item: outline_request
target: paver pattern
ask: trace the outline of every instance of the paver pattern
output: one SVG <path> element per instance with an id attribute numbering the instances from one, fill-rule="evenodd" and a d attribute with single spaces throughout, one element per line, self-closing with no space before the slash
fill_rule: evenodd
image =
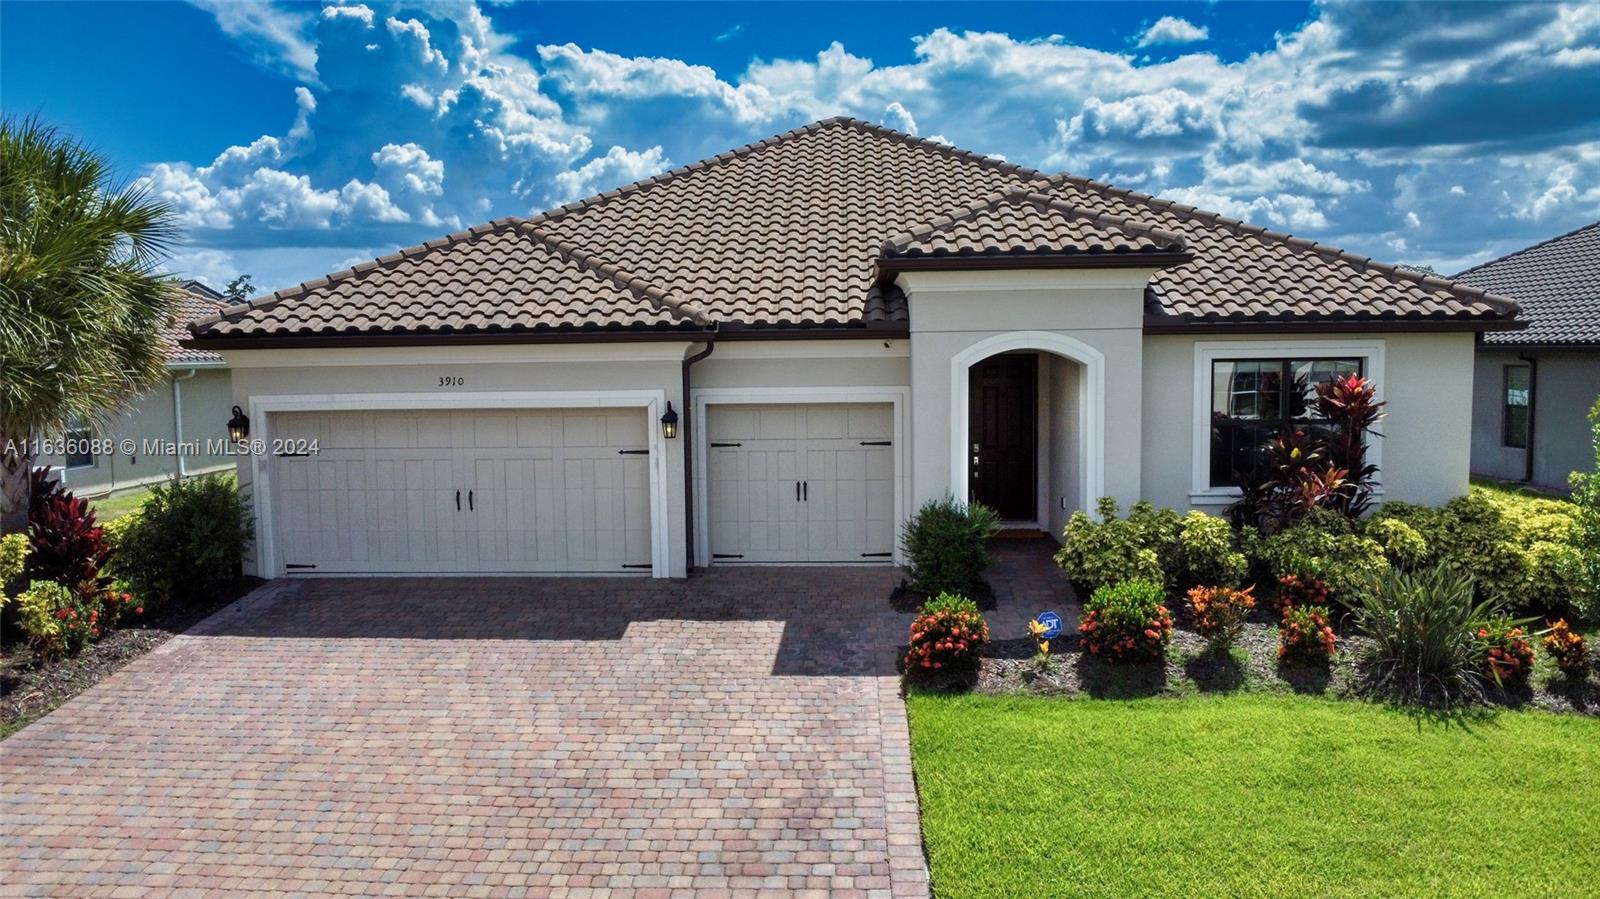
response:
<path id="1" fill-rule="evenodd" d="M 3 743 L 3 891 L 24 895 L 232 895 L 249 893 L 435 896 L 926 896 L 905 716 L 892 663 L 908 622 L 884 601 L 897 573 L 887 569 L 729 569 L 678 582 L 613 579 L 336 579 L 275 582 L 157 649 Z"/>

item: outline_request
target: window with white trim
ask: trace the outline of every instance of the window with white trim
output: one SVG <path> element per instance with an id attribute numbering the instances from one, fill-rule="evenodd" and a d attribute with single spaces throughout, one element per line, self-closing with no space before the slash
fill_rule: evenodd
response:
<path id="1" fill-rule="evenodd" d="M 1271 437 L 1288 427 L 1298 427 L 1326 437 L 1326 421 L 1316 414 L 1316 387 L 1341 376 L 1364 374 L 1364 359 L 1358 356 L 1320 356 L 1316 357 L 1215 358 L 1211 362 L 1211 382 L 1209 486 L 1213 488 L 1237 487 L 1247 483 L 1256 483 L 1267 477 L 1265 445 Z"/>
<path id="2" fill-rule="evenodd" d="M 64 466 L 69 469 L 92 467 L 96 464 L 93 452 L 93 433 L 88 421 L 75 413 L 69 415 L 64 432 Z"/>

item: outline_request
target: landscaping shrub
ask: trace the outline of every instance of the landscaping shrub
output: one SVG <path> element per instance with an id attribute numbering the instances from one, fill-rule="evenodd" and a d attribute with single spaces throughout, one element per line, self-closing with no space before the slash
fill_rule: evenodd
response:
<path id="1" fill-rule="evenodd" d="M 1569 476 L 1573 502 L 1577 509 L 1571 541 L 1580 551 L 1581 565 L 1578 572 L 1581 588 L 1571 601 L 1575 611 L 1581 618 L 1592 623 L 1600 623 L 1600 398 L 1597 398 L 1588 415 L 1595 463 L 1590 472 L 1575 471 Z"/>
<path id="2" fill-rule="evenodd" d="M 1235 546 L 1233 529 L 1226 519 L 1195 510 L 1183 516 L 1177 529 L 1175 586 L 1181 589 L 1205 585 L 1236 586 L 1244 579 L 1248 569 L 1248 559 Z"/>
<path id="3" fill-rule="evenodd" d="M 972 595 L 986 591 L 982 573 L 991 565 L 986 543 L 998 528 L 998 516 L 995 511 L 979 503 L 963 505 L 947 494 L 943 499 L 927 502 L 905 525 L 902 535 L 902 546 L 914 588 L 931 596 L 949 593 Z"/>
<path id="4" fill-rule="evenodd" d="M 912 623 L 910 644 L 904 659 L 904 668 L 910 675 L 968 675 L 976 672 L 981 659 L 981 649 L 988 639 L 988 627 L 974 602 L 962 596 L 945 593 L 928 600 Z"/>
<path id="5" fill-rule="evenodd" d="M 1364 533 L 1380 545 L 1386 558 L 1391 566 L 1409 570 L 1425 565 L 1429 558 L 1429 548 L 1427 542 L 1416 529 L 1399 518 L 1373 518 L 1364 528 Z"/>
<path id="6" fill-rule="evenodd" d="M 0 537 L 0 594 L 3 594 L 5 586 L 20 575 L 24 569 L 28 550 L 28 539 L 25 533 L 13 533 Z"/>
<path id="7" fill-rule="evenodd" d="M 1483 669 L 1477 631 L 1487 625 L 1498 609 L 1492 600 L 1476 600 L 1472 578 L 1442 566 L 1410 572 L 1392 569 L 1373 579 L 1370 589 L 1363 592 L 1354 614 L 1355 626 L 1372 641 L 1365 653 L 1371 687 L 1410 699 L 1436 699 L 1451 703 L 1481 693 Z"/>
<path id="8" fill-rule="evenodd" d="M 1582 634 L 1573 631 L 1563 618 L 1555 622 L 1542 640 L 1542 645 L 1555 661 L 1559 669 L 1570 678 L 1580 681 L 1586 674 L 1589 666 L 1586 641 Z"/>
<path id="9" fill-rule="evenodd" d="M 204 599 L 239 576 L 244 545 L 252 532 L 234 481 L 224 476 L 206 476 L 155 487 L 141 509 L 120 518 L 115 533 L 116 553 L 111 572 L 127 583 L 142 602 L 155 605 L 171 602 L 186 603 Z"/>
<path id="10" fill-rule="evenodd" d="M 1137 503 L 1127 519 L 1119 518 L 1117 501 L 1108 497 L 1100 499 L 1097 508 L 1101 521 L 1097 522 L 1081 511 L 1073 514 L 1064 530 L 1063 545 L 1054 558 L 1081 595 L 1092 593 L 1102 586 L 1137 579 L 1163 584 L 1166 580 L 1160 552 L 1147 541 L 1160 539 L 1166 521 L 1147 503 Z M 1175 523 L 1171 532 L 1175 540 L 1176 530 Z"/>
<path id="11" fill-rule="evenodd" d="M 18 598 L 19 625 L 35 654 L 44 659 L 76 654 L 114 628 L 123 614 L 142 612 L 131 595 L 92 588 L 74 589 L 55 582 L 34 581 Z"/>
<path id="12" fill-rule="evenodd" d="M 1523 627 L 1519 623 L 1502 614 L 1495 614 L 1476 631 L 1481 654 L 1480 659 L 1486 677 L 1503 687 L 1519 685 L 1526 681 L 1533 668 L 1535 653 Z"/>
<path id="13" fill-rule="evenodd" d="M 1329 622 L 1329 609 L 1324 605 L 1298 605 L 1285 609 L 1279 628 L 1279 646 L 1277 654 L 1280 661 L 1287 664 L 1306 664 L 1327 665 L 1335 655 L 1337 650 L 1337 638 Z"/>
<path id="14" fill-rule="evenodd" d="M 1326 606 L 1329 598 L 1329 591 L 1326 583 L 1320 579 L 1293 574 L 1286 574 L 1278 577 L 1278 589 L 1273 600 L 1274 611 L 1281 617 L 1289 608 L 1303 606 Z"/>
<path id="15" fill-rule="evenodd" d="M 47 581 L 76 587 L 91 584 L 102 587 L 106 582 L 101 573 L 111 552 L 89 503 L 61 489 L 57 483 L 39 475 L 42 469 L 35 472 L 33 483 L 43 494 L 31 498 L 28 525 L 29 546 L 24 571 L 28 581 Z"/>
<path id="16" fill-rule="evenodd" d="M 1173 619 L 1164 603 L 1165 593 L 1161 582 L 1144 579 L 1132 579 L 1098 587 L 1084 606 L 1085 611 L 1079 627 L 1084 643 L 1092 654 L 1116 661 L 1140 662 L 1162 659 L 1171 637 Z"/>
<path id="17" fill-rule="evenodd" d="M 1294 575 L 1306 582 L 1320 579 L 1325 585 L 1330 599 L 1351 608 L 1359 601 L 1371 579 L 1389 567 L 1382 547 L 1377 541 L 1357 533 L 1347 518 L 1324 510 L 1315 510 L 1293 526 L 1265 538 L 1252 537 L 1247 531 L 1247 542 L 1252 554 L 1266 569 L 1268 574 L 1279 581 L 1286 575 Z"/>
<path id="18" fill-rule="evenodd" d="M 1240 589 L 1224 586 L 1212 587 L 1196 587 L 1188 591 L 1187 595 L 1195 631 L 1208 640 L 1214 648 L 1224 648 L 1231 645 L 1242 630 L 1255 604 L 1253 588 Z"/>

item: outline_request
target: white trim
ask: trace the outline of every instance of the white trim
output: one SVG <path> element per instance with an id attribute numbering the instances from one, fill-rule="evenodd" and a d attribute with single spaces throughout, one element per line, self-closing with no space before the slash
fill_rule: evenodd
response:
<path id="1" fill-rule="evenodd" d="M 714 404 L 830 404 L 851 403 L 892 405 L 895 472 L 894 482 L 896 518 L 896 537 L 892 560 L 896 565 L 902 562 L 898 538 L 899 526 L 910 517 L 908 474 L 910 470 L 909 437 L 905 413 L 909 406 L 910 388 L 888 386 L 884 387 L 730 387 L 693 389 L 691 399 L 694 455 L 695 563 L 699 567 L 710 566 L 707 483 L 707 459 L 709 454 L 708 407 Z"/>
<path id="2" fill-rule="evenodd" d="M 1194 346 L 1192 433 L 1192 468 L 1190 502 L 1196 505 L 1210 505 L 1227 503 L 1240 496 L 1242 491 L 1235 487 L 1211 487 L 1210 482 L 1211 367 L 1214 360 L 1229 358 L 1327 357 L 1336 356 L 1361 357 L 1364 361 L 1364 376 L 1373 382 L 1378 401 L 1383 401 L 1385 389 L 1384 367 L 1386 340 L 1290 338 L 1281 340 L 1197 341 Z M 1382 436 L 1374 434 L 1369 442 L 1368 459 L 1372 464 L 1382 466 Z M 1382 494 L 1381 483 L 1374 492 Z"/>
<path id="3" fill-rule="evenodd" d="M 403 348 L 379 347 L 227 350 L 223 353 L 226 366 L 239 369 L 286 367 L 440 365 L 537 362 L 549 363 L 602 362 L 646 362 L 681 361 L 694 340 L 652 342 L 425 346 Z"/>
<path id="4" fill-rule="evenodd" d="M 192 370 L 208 370 L 225 369 L 229 366 L 222 359 L 212 361 L 170 361 L 165 365 L 169 371 Z"/>
<path id="5" fill-rule="evenodd" d="M 844 358 L 910 358 L 910 341 L 905 338 L 879 338 L 866 339 L 790 340 L 725 340 L 717 344 L 715 359 L 821 359 Z"/>
<path id="6" fill-rule="evenodd" d="M 669 578 L 670 536 L 668 525 L 668 481 L 666 445 L 658 422 L 667 402 L 664 389 L 642 389 L 638 390 L 564 391 L 499 391 L 493 392 L 322 394 L 252 396 L 248 401 L 253 441 L 258 439 L 270 447 L 272 413 L 290 411 L 361 411 L 431 409 L 471 410 L 476 409 L 641 408 L 646 416 L 651 484 L 652 578 Z M 256 525 L 256 554 L 263 577 L 278 577 L 284 574 L 276 552 L 271 509 L 270 465 L 262 463 L 271 456 L 252 453 L 250 461 Z"/>
<path id="7" fill-rule="evenodd" d="M 1078 362 L 1084 368 L 1079 383 L 1079 408 L 1076 434 L 1082 451 L 1079 455 L 1080 508 L 1090 511 L 1104 491 L 1105 356 L 1100 351 L 1077 339 L 1060 333 L 1041 331 L 1018 331 L 996 335 L 977 341 L 954 355 L 951 360 L 951 393 L 950 424 L 952 437 L 950 463 L 950 493 L 963 502 L 968 500 L 967 448 L 969 437 L 969 369 L 974 364 L 999 353 L 1026 350 L 1047 352 Z"/>

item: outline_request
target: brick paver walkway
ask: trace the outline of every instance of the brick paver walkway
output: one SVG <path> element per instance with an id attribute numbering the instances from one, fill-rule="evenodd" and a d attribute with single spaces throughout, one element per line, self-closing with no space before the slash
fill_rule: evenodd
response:
<path id="1" fill-rule="evenodd" d="M 684 582 L 609 579 L 391 579 L 276 582 L 147 655 L 0 745 L 3 806 L 0 891 L 25 895 L 230 895 L 248 893 L 480 896 L 807 895 L 914 896 L 927 894 L 904 714 L 892 661 L 909 619 L 886 608 L 893 571 L 813 569 L 724 569 Z"/>

